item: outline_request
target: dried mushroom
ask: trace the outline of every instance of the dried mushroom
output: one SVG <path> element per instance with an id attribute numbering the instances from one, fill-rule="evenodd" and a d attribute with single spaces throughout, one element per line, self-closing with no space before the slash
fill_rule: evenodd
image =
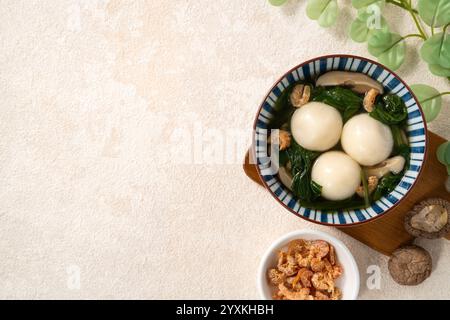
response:
<path id="1" fill-rule="evenodd" d="M 317 79 L 316 84 L 318 86 L 344 86 L 348 87 L 357 93 L 364 94 L 371 89 L 375 89 L 379 94 L 383 94 L 384 92 L 383 86 L 378 82 L 366 75 L 361 73 L 340 71 L 333 71 L 324 74 Z"/>
<path id="2" fill-rule="evenodd" d="M 367 186 L 368 184 L 368 193 L 369 195 L 373 193 L 375 190 L 378 184 L 379 180 L 377 176 L 369 176 Z M 365 196 L 364 188 L 363 185 L 361 185 L 356 189 L 356 193 L 362 198 L 366 197 Z"/>
<path id="3" fill-rule="evenodd" d="M 288 131 L 280 130 L 279 133 L 279 145 L 280 150 L 284 150 L 288 148 L 290 146 L 291 142 L 291 137 Z"/>
<path id="4" fill-rule="evenodd" d="M 369 176 L 376 176 L 377 178 L 381 178 L 391 172 L 391 173 L 396 174 L 400 173 L 404 168 L 406 162 L 404 157 L 400 156 L 395 156 L 393 157 L 388 159 L 374 166 L 368 167 L 365 168 L 366 175 Z"/>
<path id="5" fill-rule="evenodd" d="M 402 247 L 394 251 L 389 261 L 388 266 L 389 271 L 394 281 L 402 285 L 417 285 L 423 282 L 431 274 L 432 266 L 432 260 L 430 254 L 424 249 L 418 246 L 412 245 L 408 246 Z"/>
<path id="6" fill-rule="evenodd" d="M 282 130 L 278 130 L 278 140 L 279 150 L 284 150 L 290 147 L 291 143 L 291 135 L 288 131 Z M 277 142 L 276 138 L 276 134 L 274 135 L 269 136 L 268 141 L 270 143 L 276 144 Z"/>
<path id="7" fill-rule="evenodd" d="M 411 212 L 405 217 L 404 225 L 407 232 L 416 237 L 431 239 L 439 238 L 450 233 L 450 221 L 449 217 L 450 211 L 450 203 L 442 199 L 435 198 L 433 199 L 429 199 L 422 202 L 415 206 Z"/>
<path id="8" fill-rule="evenodd" d="M 379 95 L 379 91 L 377 89 L 373 89 L 373 88 L 366 92 L 363 102 L 363 105 L 365 110 L 370 113 L 371 112 L 374 110 L 375 101 L 377 96 Z"/>
<path id="9" fill-rule="evenodd" d="M 309 85 L 297 84 L 293 89 L 291 93 L 290 98 L 291 103 L 294 107 L 298 108 L 308 103 L 311 95 L 311 88 Z"/>

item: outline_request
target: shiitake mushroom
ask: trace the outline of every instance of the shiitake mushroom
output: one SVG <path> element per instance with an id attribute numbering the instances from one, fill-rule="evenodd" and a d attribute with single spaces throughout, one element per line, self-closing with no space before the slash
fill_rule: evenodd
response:
<path id="1" fill-rule="evenodd" d="M 432 268 L 432 259 L 429 253 L 421 247 L 414 245 L 409 245 L 397 249 L 393 253 L 388 262 L 388 268 L 393 280 L 402 285 L 417 285 L 421 283 L 430 276 Z"/>
<path id="2" fill-rule="evenodd" d="M 434 239 L 442 237 L 449 233 L 450 233 L 450 202 L 437 198 L 433 198 L 421 202 L 414 207 L 405 217 L 404 224 L 406 231 L 415 237 L 418 237 L 430 239 Z"/>
<path id="3" fill-rule="evenodd" d="M 375 89 L 379 94 L 383 94 L 384 90 L 383 86 L 377 81 L 364 74 L 355 72 L 337 71 L 332 71 L 324 74 L 318 78 L 316 82 L 316 86 L 343 86 L 351 88 L 355 92 L 363 94 L 371 89 Z"/>

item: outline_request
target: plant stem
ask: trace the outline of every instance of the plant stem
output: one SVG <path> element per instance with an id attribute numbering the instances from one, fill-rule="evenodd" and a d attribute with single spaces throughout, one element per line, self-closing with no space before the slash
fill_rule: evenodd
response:
<path id="1" fill-rule="evenodd" d="M 450 95 L 450 91 L 448 92 L 442 92 L 434 96 L 428 98 L 422 101 L 420 101 L 420 103 L 424 103 L 435 99 L 442 96 L 446 95 Z"/>
<path id="2" fill-rule="evenodd" d="M 450 26 L 450 23 L 446 24 L 443 28 L 443 33 L 445 34 L 446 33 L 446 29 Z"/>
<path id="3" fill-rule="evenodd" d="M 419 32 L 422 36 L 423 39 L 426 40 L 428 38 L 418 20 L 416 14 L 411 11 L 409 11 L 412 17 L 413 18 Z"/>
<path id="4" fill-rule="evenodd" d="M 409 34 L 407 35 L 402 37 L 402 41 L 403 40 L 407 38 L 416 37 L 422 38 L 422 35 L 420 34 Z"/>
<path id="5" fill-rule="evenodd" d="M 423 40 L 422 35 L 418 34 L 409 34 L 407 35 L 402 37 L 391 45 L 390 47 L 383 51 L 383 53 L 388 51 L 399 43 L 403 41 L 408 38 L 417 37 L 422 38 Z"/>
<path id="6" fill-rule="evenodd" d="M 410 8 L 407 7 L 404 3 L 395 1 L 396 0 L 386 0 L 386 2 L 397 6 L 401 8 L 409 11 L 411 10 L 415 13 L 418 13 L 417 10 Z"/>
<path id="7" fill-rule="evenodd" d="M 409 1 L 401 0 L 396 1 L 394 0 L 386 0 L 386 2 L 397 6 L 403 9 L 408 11 L 413 19 L 416 26 L 420 34 L 422 39 L 426 40 L 427 36 L 421 25 L 417 18 L 418 11 L 412 7 L 411 3 Z"/>
<path id="8" fill-rule="evenodd" d="M 408 10 L 414 21 L 419 32 L 422 36 L 425 41 L 427 38 L 427 34 L 426 36 L 425 32 L 422 27 L 417 17 L 416 12 L 414 12 L 412 7 L 413 6 L 409 5 L 409 10 Z"/>
<path id="9" fill-rule="evenodd" d="M 361 169 L 360 178 L 361 176 L 362 186 L 363 186 L 364 196 L 365 206 L 368 207 L 370 206 L 369 192 L 368 189 L 368 182 L 364 169 Z"/>

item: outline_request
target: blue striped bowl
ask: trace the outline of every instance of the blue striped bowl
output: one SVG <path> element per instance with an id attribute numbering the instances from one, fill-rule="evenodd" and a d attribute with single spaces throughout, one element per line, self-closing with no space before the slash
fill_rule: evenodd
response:
<path id="1" fill-rule="evenodd" d="M 416 98 L 408 86 L 393 72 L 378 63 L 363 57 L 348 55 L 330 55 L 313 59 L 299 65 L 287 72 L 271 89 L 261 104 L 254 123 L 253 154 L 261 180 L 272 195 L 276 199 L 287 209 L 296 215 L 315 223 L 338 226 L 359 224 L 378 218 L 400 203 L 413 187 L 421 172 L 426 154 L 427 138 L 427 131 L 423 113 Z M 273 107 L 276 100 L 288 85 L 299 80 L 315 80 L 319 75 L 333 70 L 358 72 L 366 74 L 381 83 L 384 87 L 385 91 L 400 96 L 406 104 L 408 111 L 408 123 L 407 134 L 410 144 L 411 158 L 410 165 L 402 179 L 393 192 L 373 203 L 370 207 L 359 210 L 339 210 L 327 211 L 310 209 L 301 206 L 298 200 L 281 182 L 276 175 L 268 173 L 266 169 L 271 165 L 267 160 L 268 123 L 273 116 Z"/>

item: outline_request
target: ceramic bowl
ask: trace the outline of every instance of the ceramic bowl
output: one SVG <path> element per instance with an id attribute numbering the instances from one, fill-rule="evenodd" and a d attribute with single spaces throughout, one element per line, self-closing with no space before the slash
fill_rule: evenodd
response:
<path id="1" fill-rule="evenodd" d="M 323 240 L 334 246 L 337 259 L 343 270 L 343 274 L 336 280 L 336 286 L 343 292 L 342 300 L 356 300 L 358 295 L 360 284 L 360 277 L 358 267 L 353 256 L 345 245 L 341 241 L 330 235 L 323 232 L 313 230 L 303 229 L 286 234 L 275 241 L 266 251 L 261 260 L 257 276 L 257 284 L 261 299 L 271 300 L 274 288 L 269 282 L 267 276 L 267 271 L 271 268 L 275 267 L 277 263 L 277 254 L 279 250 L 285 249 L 288 243 L 294 239 L 317 240 Z"/>
<path id="2" fill-rule="evenodd" d="M 312 222 L 328 225 L 344 226 L 364 223 L 380 217 L 401 203 L 414 186 L 421 173 L 426 154 L 427 138 L 427 130 L 424 115 L 416 98 L 406 83 L 393 72 L 376 62 L 362 57 L 347 55 L 331 55 L 312 59 L 297 66 L 285 73 L 274 85 L 267 94 L 259 108 L 254 123 L 253 148 L 253 154 L 260 179 L 273 197 L 284 207 L 296 215 Z M 411 156 L 411 161 L 403 177 L 397 186 L 392 192 L 373 203 L 368 208 L 355 210 L 335 210 L 329 211 L 315 210 L 301 206 L 298 200 L 281 182 L 276 174 L 271 174 L 271 170 L 266 170 L 271 166 L 267 156 L 267 141 L 270 134 L 268 124 L 273 115 L 275 103 L 286 87 L 299 80 L 313 81 L 319 76 L 327 72 L 336 71 L 351 71 L 365 74 L 382 84 L 386 93 L 392 93 L 398 95 L 405 102 L 408 112 L 407 129 L 406 133 L 409 141 Z"/>

